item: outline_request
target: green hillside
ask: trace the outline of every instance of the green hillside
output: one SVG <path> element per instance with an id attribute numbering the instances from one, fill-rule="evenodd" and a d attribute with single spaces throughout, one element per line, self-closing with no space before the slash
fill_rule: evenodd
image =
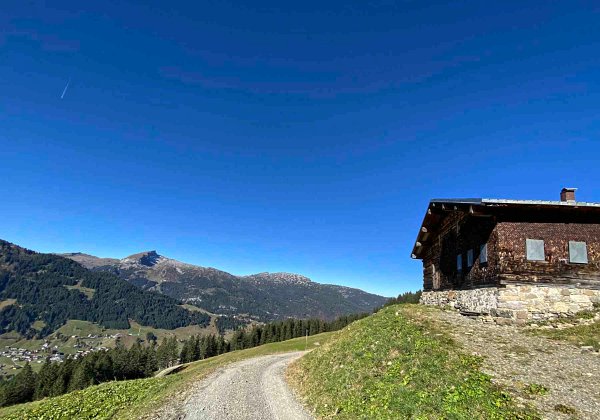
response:
<path id="1" fill-rule="evenodd" d="M 189 387 L 191 383 L 205 377 L 219 367 L 245 359 L 269 354 L 310 349 L 323 344 L 333 333 L 323 333 L 317 335 L 268 344 L 245 350 L 235 351 L 200 361 L 189 363 L 181 372 L 168 376 L 134 380 L 109 382 L 60 396 L 0 409 L 0 418 L 10 420 L 38 419 L 40 418 L 60 420 L 75 419 L 129 419 L 152 418 L 153 411 L 171 399 L 182 395 L 183 391 Z"/>
<path id="2" fill-rule="evenodd" d="M 437 310 L 413 305 L 394 305 L 383 309 L 371 316 L 355 322 L 332 336 L 328 342 L 295 363 L 288 373 L 293 385 L 320 417 L 328 418 L 332 416 L 343 419 L 534 419 L 538 416 L 527 408 L 517 406 L 510 396 L 492 383 L 489 376 L 480 371 L 478 358 L 462 353 L 455 343 L 442 331 L 435 329 L 422 315 L 424 311 Z"/>
<path id="3" fill-rule="evenodd" d="M 140 324 L 157 328 L 172 329 L 189 325 L 200 325 L 207 326 L 210 321 L 210 316 L 201 312 L 192 312 L 181 307 L 177 300 L 163 295 L 141 290 L 115 275 L 104 272 L 93 272 L 84 268 L 79 264 L 69 259 L 54 255 L 36 253 L 0 240 L 0 333 L 15 331 L 27 338 L 44 337 L 56 330 L 72 319 L 94 322 L 106 328 L 121 329 L 130 329 L 130 319 Z"/>

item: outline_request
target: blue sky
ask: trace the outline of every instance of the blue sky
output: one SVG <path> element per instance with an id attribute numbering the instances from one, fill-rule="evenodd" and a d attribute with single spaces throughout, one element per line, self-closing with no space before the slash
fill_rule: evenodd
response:
<path id="1" fill-rule="evenodd" d="M 217 267 L 239 275 L 267 271 L 301 272 L 317 281 L 354 286 L 389 296 L 421 287 L 421 263 L 408 258 L 428 200 L 435 197 L 483 197 L 557 199 L 561 186 L 577 186 L 579 200 L 599 201 L 600 11 L 590 2 L 464 2 L 460 5 L 418 1 L 390 2 L 186 2 L 56 2 L 52 9 L 39 2 L 7 1 L 0 12 L 0 238 L 43 252 L 81 251 L 101 256 L 122 257 L 148 248 L 182 261 Z M 63 99 L 61 95 L 68 80 L 72 79 Z"/>

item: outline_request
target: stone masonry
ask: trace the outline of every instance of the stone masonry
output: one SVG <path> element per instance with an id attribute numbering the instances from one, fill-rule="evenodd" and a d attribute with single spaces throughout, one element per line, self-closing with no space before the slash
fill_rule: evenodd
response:
<path id="1" fill-rule="evenodd" d="M 420 304 L 446 306 L 464 313 L 470 313 L 490 316 L 501 322 L 512 321 L 523 323 L 527 321 L 553 319 L 573 315 L 579 312 L 592 309 L 595 304 L 600 304 L 600 290 L 570 287 L 538 285 L 508 285 L 504 287 L 493 287 L 463 290 L 425 291 L 422 295 Z"/>

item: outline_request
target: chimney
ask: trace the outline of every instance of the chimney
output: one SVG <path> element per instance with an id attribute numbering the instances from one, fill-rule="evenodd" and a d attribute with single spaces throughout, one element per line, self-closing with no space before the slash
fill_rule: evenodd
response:
<path id="1" fill-rule="evenodd" d="M 575 192 L 578 188 L 563 188 L 561 191 L 560 197 L 560 201 L 563 202 L 575 202 Z"/>

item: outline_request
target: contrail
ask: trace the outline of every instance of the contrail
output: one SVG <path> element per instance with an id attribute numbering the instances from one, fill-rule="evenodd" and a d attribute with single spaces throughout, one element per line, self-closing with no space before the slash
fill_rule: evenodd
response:
<path id="1" fill-rule="evenodd" d="M 61 98 L 62 99 L 63 99 L 66 93 L 70 83 L 71 79 L 70 77 L 62 93 Z"/>

